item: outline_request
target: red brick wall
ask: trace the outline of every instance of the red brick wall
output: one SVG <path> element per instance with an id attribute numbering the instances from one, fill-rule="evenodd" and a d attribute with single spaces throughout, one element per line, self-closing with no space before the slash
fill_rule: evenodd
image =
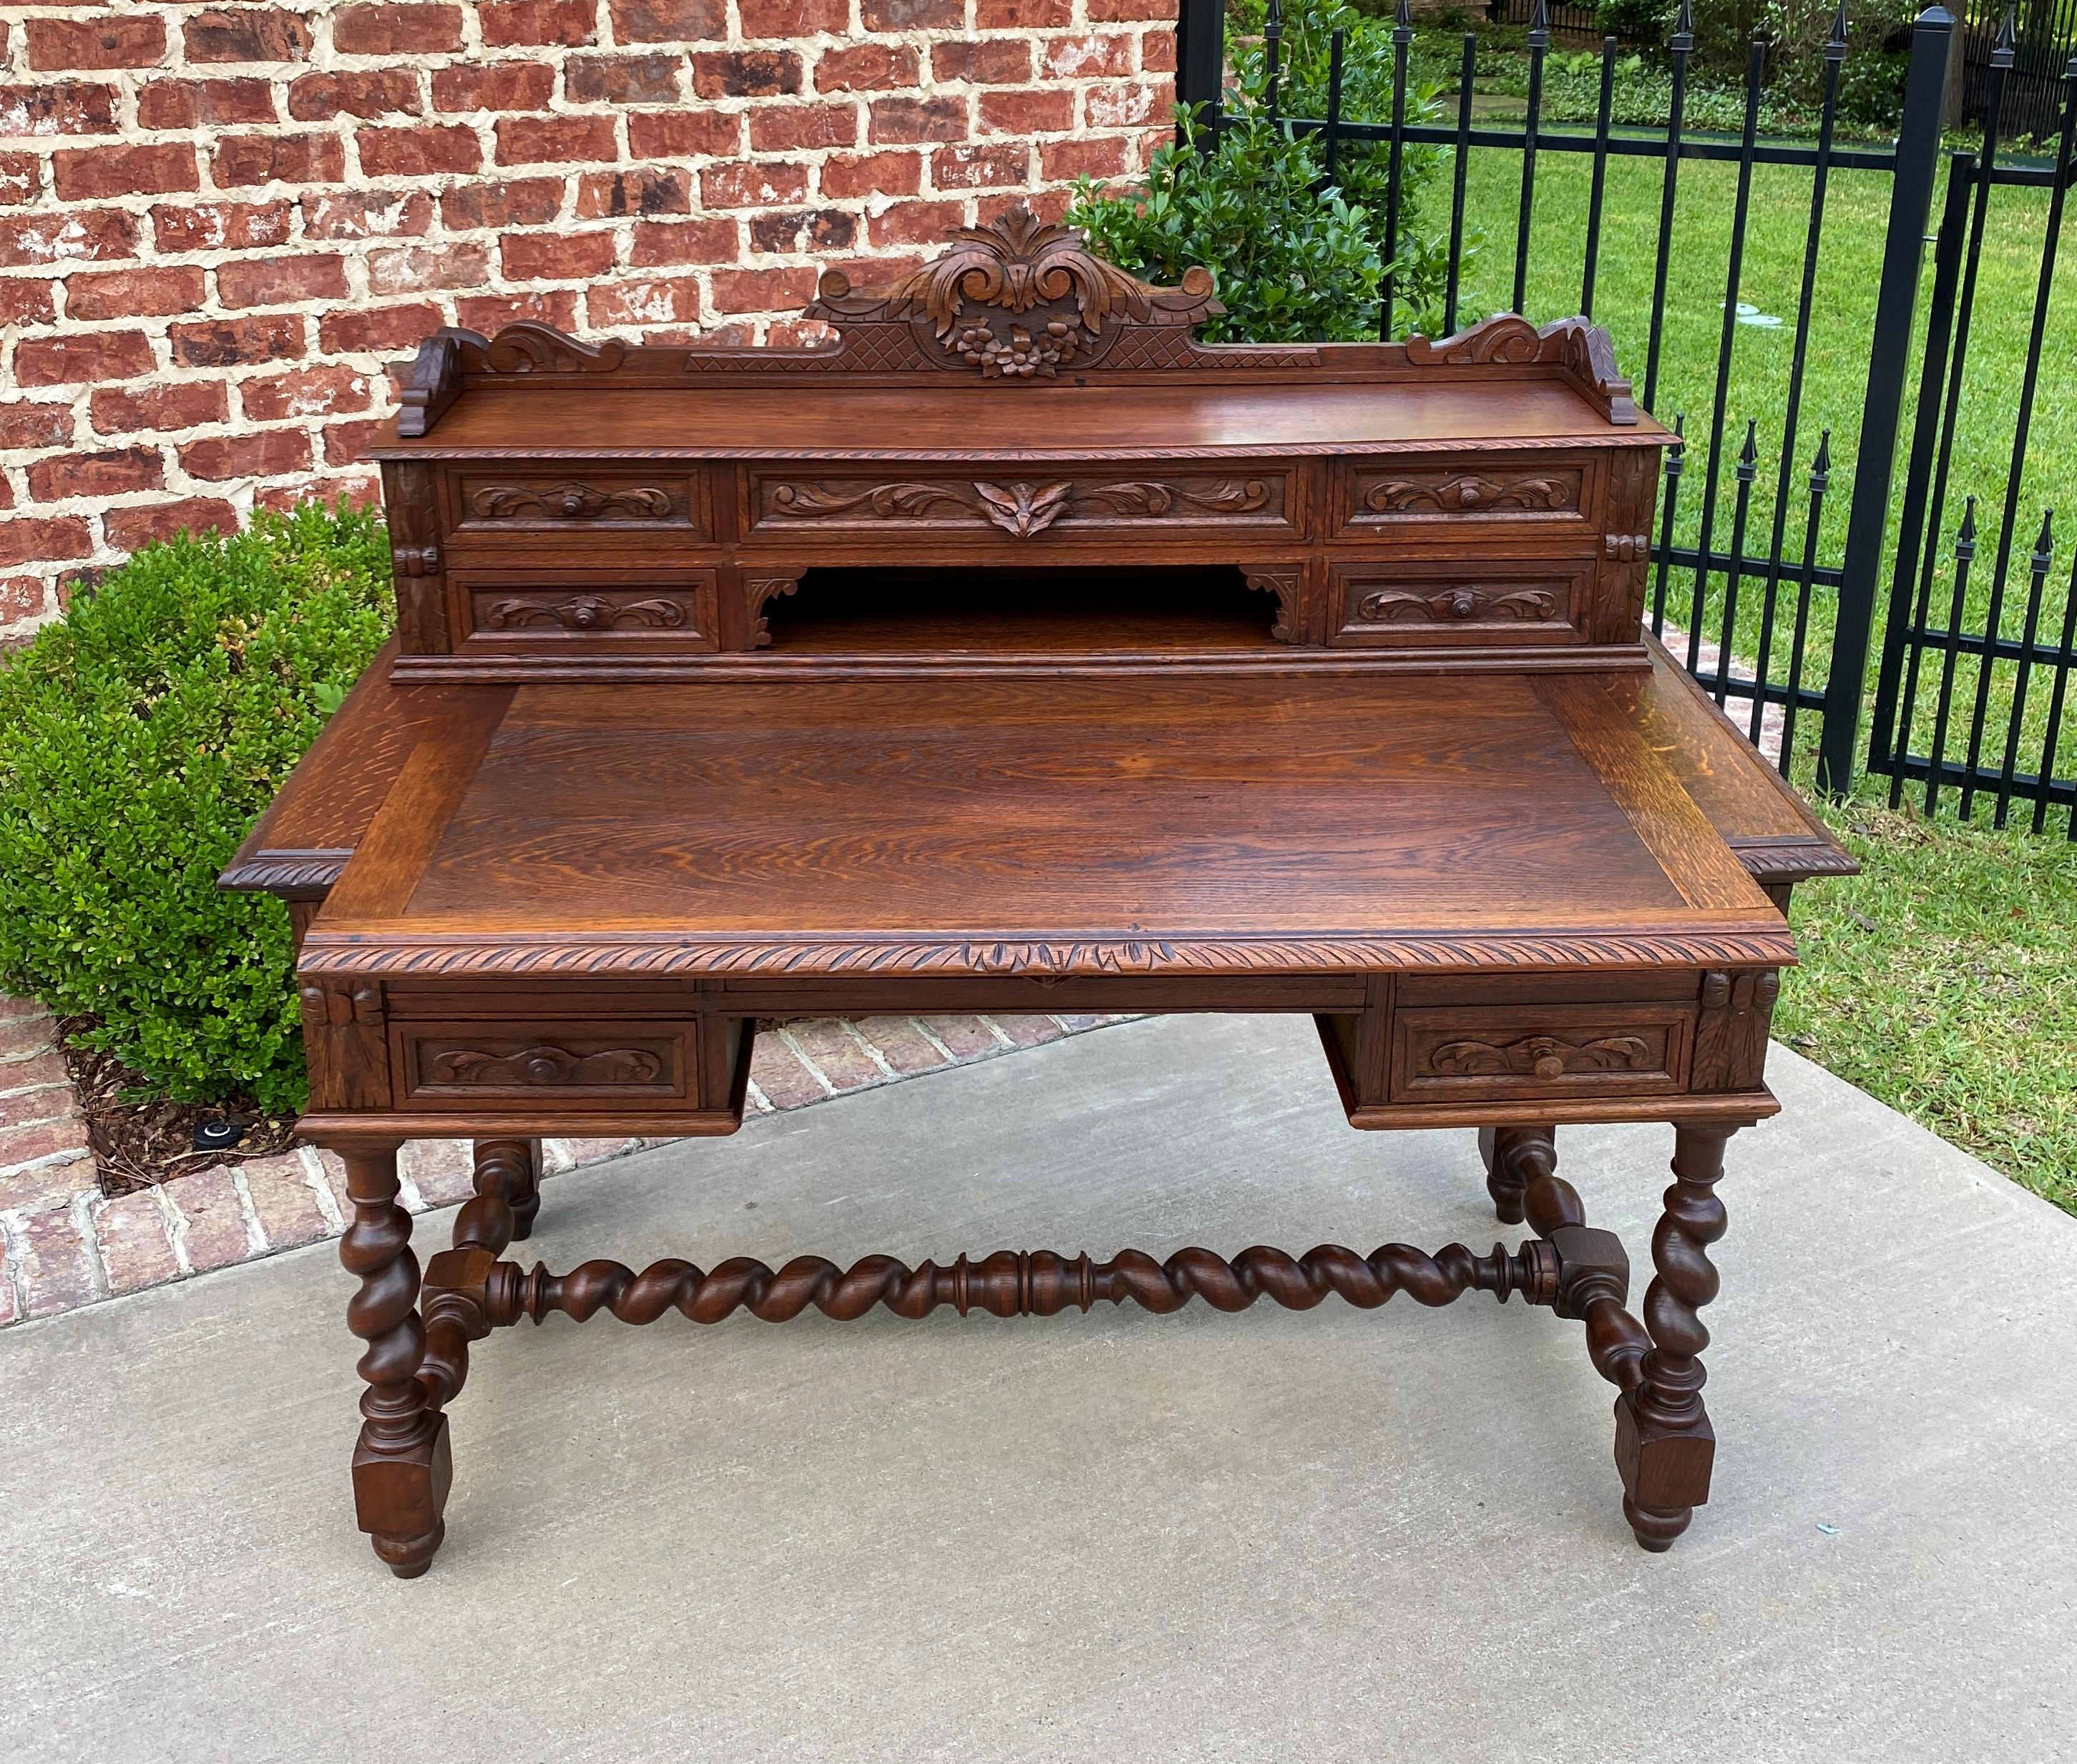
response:
<path id="1" fill-rule="evenodd" d="M 581 334 L 785 335 L 821 263 L 908 264 L 949 225 L 986 217 L 1026 190 L 1056 209 L 1072 177 L 1136 169 L 1170 114 L 1176 0 L 477 0 L 477 3 L 242 3 L 0 6 L 0 642 L 19 638 L 56 609 L 62 585 L 181 526 L 231 526 L 252 508 L 369 487 L 352 460 L 393 397 L 385 371 L 435 326 L 543 318 Z"/>

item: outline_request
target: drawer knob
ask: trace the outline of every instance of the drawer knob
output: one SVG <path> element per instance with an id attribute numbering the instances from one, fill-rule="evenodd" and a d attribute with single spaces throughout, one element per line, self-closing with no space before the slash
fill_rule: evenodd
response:
<path id="1" fill-rule="evenodd" d="M 1554 1051 L 1545 1053 L 1536 1060 L 1534 1068 L 1534 1075 L 1540 1080 L 1546 1082 L 1554 1081 L 1563 1076 L 1566 1071 L 1566 1062 L 1561 1055 Z"/>
<path id="2" fill-rule="evenodd" d="M 1462 620 L 1473 618 L 1479 608 L 1480 597 L 1469 589 L 1459 589 L 1451 595 L 1447 604 L 1449 612 L 1453 618 Z"/>

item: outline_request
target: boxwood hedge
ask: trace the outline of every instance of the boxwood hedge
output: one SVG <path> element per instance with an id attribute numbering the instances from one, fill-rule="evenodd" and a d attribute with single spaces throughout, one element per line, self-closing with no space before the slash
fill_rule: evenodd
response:
<path id="1" fill-rule="evenodd" d="M 156 1092 L 181 1102 L 219 1103 L 248 1097 L 270 1113 L 295 1110 L 302 1102 L 302 1071 L 286 914 L 272 899 L 219 893 L 214 880 L 238 842 L 384 639 L 391 614 L 387 539 L 377 514 L 310 505 L 286 516 L 260 514 L 246 532 L 148 547 L 73 600 L 65 614 L 0 666 L 0 980 L 65 1015 L 93 1018 L 84 1041 L 122 1059 Z"/>

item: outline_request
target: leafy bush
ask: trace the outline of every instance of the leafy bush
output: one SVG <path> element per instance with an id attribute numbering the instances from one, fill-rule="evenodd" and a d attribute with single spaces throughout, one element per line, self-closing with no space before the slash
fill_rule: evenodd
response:
<path id="1" fill-rule="evenodd" d="M 111 573 L 0 669 L 0 979 L 65 1014 L 96 1020 L 85 1038 L 175 1101 L 214 1103 L 248 1096 L 270 1113 L 301 1106 L 303 1079 L 286 916 L 272 900 L 219 892 L 214 881 L 235 846 L 383 640 L 389 617 L 388 547 L 379 516 L 310 505 L 288 517 L 260 514 L 246 533 L 151 547 Z"/>
<path id="2" fill-rule="evenodd" d="M 1143 185 L 1125 195 L 1103 193 L 1081 180 L 1068 220 L 1086 231 L 1093 245 L 1112 262 L 1149 281 L 1172 284 L 1195 264 L 1211 268 L 1226 314 L 1201 327 L 1206 341 L 1346 339 L 1376 335 L 1378 284 L 1384 266 L 1370 216 L 1347 202 L 1338 189 L 1317 190 L 1322 168 L 1313 139 L 1292 135 L 1258 114 L 1235 119 L 1214 153 L 1201 151 L 1199 127 L 1189 110 L 1178 108 L 1182 141 L 1157 148 Z"/>
<path id="3" fill-rule="evenodd" d="M 1403 148 L 1396 256 L 1388 267 L 1384 248 L 1389 180 L 1388 148 L 1383 144 L 1342 142 L 1333 185 L 1328 184 L 1319 135 L 1297 132 L 1269 114 L 1267 54 L 1260 36 L 1235 36 L 1230 44 L 1233 81 L 1226 95 L 1226 125 L 1215 151 L 1207 152 L 1195 119 L 1179 110 L 1181 142 L 1158 149 L 1142 186 L 1107 192 L 1082 179 L 1068 218 L 1119 266 L 1155 281 L 1171 281 L 1194 264 L 1210 268 L 1228 314 L 1205 330 L 1208 340 L 1350 340 L 1377 335 L 1380 286 L 1388 266 L 1395 275 L 1395 333 L 1438 330 L 1448 269 L 1446 223 L 1431 221 L 1430 193 L 1446 168 L 1442 150 L 1412 144 Z M 1390 28 L 1341 3 L 1287 13 L 1280 62 L 1278 117 L 1325 117 L 1331 32 L 1347 31 L 1342 114 L 1352 121 L 1389 119 L 1393 68 Z M 1432 121 L 1439 113 L 1433 85 L 1409 83 L 1407 122 Z M 1262 0 L 1243 0 L 1237 29 L 1259 30 Z"/>
<path id="4" fill-rule="evenodd" d="M 1626 42 L 1656 44 L 1664 42 L 1673 15 L 1664 0 L 1599 0 L 1595 15 L 1596 27 L 1605 35 L 1613 35 Z"/>

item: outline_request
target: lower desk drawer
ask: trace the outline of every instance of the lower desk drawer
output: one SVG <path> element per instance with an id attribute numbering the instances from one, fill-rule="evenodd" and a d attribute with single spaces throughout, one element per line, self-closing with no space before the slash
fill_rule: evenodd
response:
<path id="1" fill-rule="evenodd" d="M 620 1111 L 683 1111 L 699 1105 L 699 1025 L 696 1021 L 404 1021 L 389 1026 L 395 1108 L 481 1113 L 488 1106 L 508 1110 L 568 1111 L 574 1105 Z"/>
<path id="2" fill-rule="evenodd" d="M 1538 646 L 1580 643 L 1593 585 L 1595 566 L 1591 560 L 1558 558 L 1462 562 L 1338 562 L 1330 567 L 1330 642 L 1337 646 L 1419 648 L 1474 645 Z"/>
<path id="3" fill-rule="evenodd" d="M 1687 1088 L 1696 1012 L 1692 1005 L 1668 1001 L 1576 1005 L 1544 1005 L 1401 1009 L 1393 1014 L 1388 1084 L 1393 1102 L 1462 1103 L 1652 1095 L 1680 1092 Z"/>
<path id="4" fill-rule="evenodd" d="M 521 655 L 540 658 L 714 651 L 718 647 L 716 572 L 710 568 L 652 565 L 609 572 L 544 568 L 535 570 L 455 570 L 448 576 L 450 632 L 456 653 Z"/>

